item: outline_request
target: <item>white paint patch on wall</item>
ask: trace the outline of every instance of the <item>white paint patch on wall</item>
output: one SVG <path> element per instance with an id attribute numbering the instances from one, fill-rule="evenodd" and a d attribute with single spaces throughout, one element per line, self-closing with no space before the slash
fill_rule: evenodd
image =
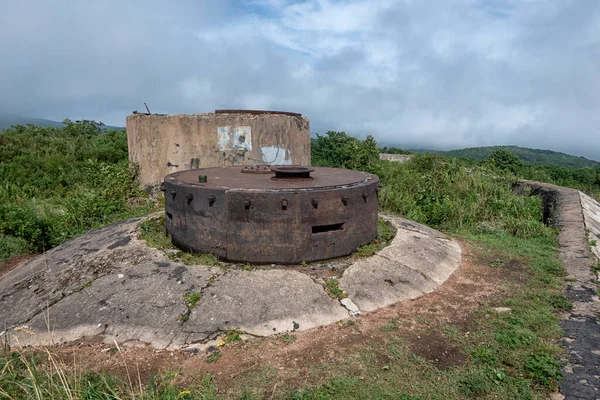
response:
<path id="1" fill-rule="evenodd" d="M 287 153 L 285 149 L 275 146 L 269 146 L 267 147 L 263 147 L 261 148 L 263 160 L 266 164 L 279 165 L 291 165 L 292 161 L 290 157 L 287 157 Z"/>
<path id="2" fill-rule="evenodd" d="M 219 151 L 230 150 L 244 150 L 248 151 L 252 150 L 252 143 L 251 126 L 240 126 L 236 127 L 226 126 L 222 127 L 217 127 L 217 132 L 219 147 Z"/>

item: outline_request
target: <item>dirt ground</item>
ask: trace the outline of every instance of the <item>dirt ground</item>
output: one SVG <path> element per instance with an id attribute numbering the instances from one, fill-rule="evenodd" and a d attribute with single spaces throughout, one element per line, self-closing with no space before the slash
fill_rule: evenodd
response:
<path id="1" fill-rule="evenodd" d="M 0 266 L 0 278 L 2 277 L 12 270 L 24 263 L 35 257 L 37 255 L 23 255 L 25 256 L 13 257 L 8 259 L 4 264 Z"/>
<path id="2" fill-rule="evenodd" d="M 367 345 L 378 355 L 377 361 L 385 364 L 387 356 L 382 343 L 386 329 L 392 329 L 401 334 L 409 348 L 416 354 L 430 361 L 441 369 L 465 363 L 466 356 L 461 349 L 448 344 L 444 333 L 439 330 L 430 330 L 431 326 L 451 326 L 466 336 L 478 328 L 470 312 L 484 302 L 492 307 L 499 305 L 507 282 L 521 282 L 526 278 L 517 260 L 503 261 L 494 256 L 478 251 L 470 244 L 462 241 L 463 258 L 461 267 L 435 292 L 364 315 L 321 328 L 266 338 L 255 338 L 229 343 L 220 348 L 221 357 L 211 364 L 206 361 L 213 352 L 199 349 L 172 351 L 122 347 L 118 349 L 91 339 L 52 348 L 68 365 L 76 365 L 79 371 L 106 372 L 136 382 L 139 378 L 145 384 L 153 374 L 178 373 L 177 381 L 184 386 L 207 374 L 214 376 L 213 383 L 221 394 L 229 393 L 254 374 L 265 374 L 265 366 L 276 372 L 278 389 L 292 390 L 323 382 L 323 367 L 332 362 L 341 362 Z"/>

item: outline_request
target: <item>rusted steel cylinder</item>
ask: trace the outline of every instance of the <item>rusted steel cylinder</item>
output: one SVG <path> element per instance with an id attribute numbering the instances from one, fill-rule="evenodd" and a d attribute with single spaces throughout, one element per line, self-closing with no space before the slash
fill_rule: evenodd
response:
<path id="1" fill-rule="evenodd" d="M 258 263 L 276 263 L 289 264 L 326 259 L 347 255 L 361 245 L 373 241 L 377 235 L 377 215 L 379 178 L 375 175 L 351 170 L 331 168 L 287 166 L 283 167 L 255 166 L 199 169 L 177 172 L 165 177 L 164 185 L 165 193 L 166 228 L 176 246 L 185 250 L 211 253 L 225 260 Z M 206 176 L 206 183 L 199 180 L 198 175 Z"/>

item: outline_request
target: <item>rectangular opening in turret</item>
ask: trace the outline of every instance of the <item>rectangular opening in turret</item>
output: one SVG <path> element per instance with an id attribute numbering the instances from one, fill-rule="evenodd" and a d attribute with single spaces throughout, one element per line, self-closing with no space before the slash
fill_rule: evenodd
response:
<path id="1" fill-rule="evenodd" d="M 313 234 L 334 231 L 339 231 L 344 230 L 344 223 L 336 223 L 338 224 L 322 225 L 316 226 L 312 226 L 312 232 Z"/>

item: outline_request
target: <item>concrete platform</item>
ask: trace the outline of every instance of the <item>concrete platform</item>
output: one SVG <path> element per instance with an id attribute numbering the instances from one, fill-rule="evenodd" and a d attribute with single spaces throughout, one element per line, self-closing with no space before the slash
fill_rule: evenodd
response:
<path id="1" fill-rule="evenodd" d="M 289 331 L 309 329 L 325 325 L 428 293 L 444 282 L 461 265 L 461 250 L 457 243 L 441 233 L 425 226 L 396 217 L 386 216 L 397 229 L 397 234 L 390 245 L 371 257 L 361 259 L 348 267 L 339 279 L 339 287 L 348 293 L 348 298 L 342 302 L 327 295 L 323 280 L 284 266 L 277 266 L 249 271 L 200 265 L 186 265 L 172 261 L 160 250 L 151 248 L 138 238 L 137 225 L 143 219 L 136 219 L 113 225 L 72 240 L 33 259 L 0 278 L 0 341 L 23 345 L 52 344 L 75 341 L 87 337 L 95 337 L 104 342 L 172 349 L 204 345 L 230 329 L 238 329 L 252 335 L 266 336 Z M 184 298 L 190 292 L 201 293 L 196 306 L 189 307 Z"/>

